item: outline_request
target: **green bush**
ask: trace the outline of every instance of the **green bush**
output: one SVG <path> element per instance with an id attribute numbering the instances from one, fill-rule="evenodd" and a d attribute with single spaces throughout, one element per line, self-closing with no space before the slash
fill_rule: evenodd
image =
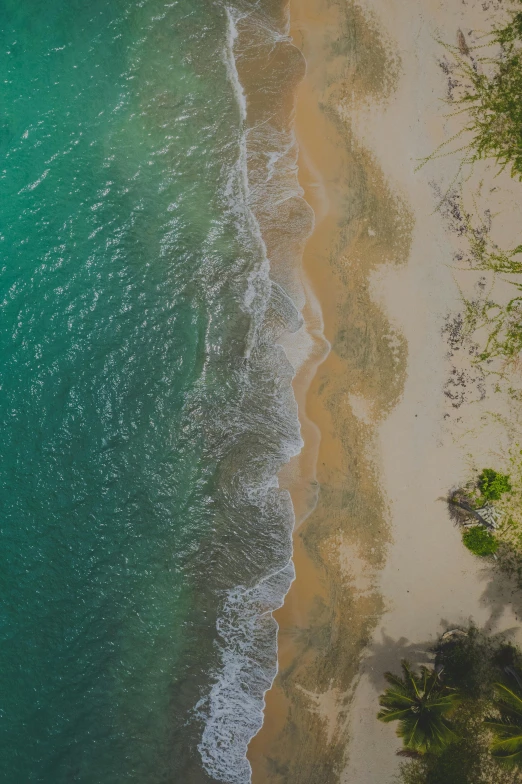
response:
<path id="1" fill-rule="evenodd" d="M 503 493 L 511 491 L 512 487 L 510 481 L 509 475 L 499 473 L 492 469 L 487 468 L 482 471 L 479 477 L 479 488 L 482 495 L 486 500 L 499 500 Z"/>
<path id="2" fill-rule="evenodd" d="M 474 554 L 480 556 L 484 556 L 494 554 L 498 548 L 498 542 L 492 534 L 485 529 L 479 526 L 475 526 L 464 531 L 463 536 L 463 541 L 466 547 Z"/>
<path id="3" fill-rule="evenodd" d="M 467 110 L 469 121 L 465 130 L 471 134 L 471 138 L 468 142 L 468 163 L 473 163 L 479 159 L 494 158 L 502 169 L 509 167 L 512 177 L 522 180 L 522 103 L 520 99 L 522 92 L 522 12 L 513 15 L 510 22 L 505 28 L 494 30 L 489 37 L 489 43 L 500 45 L 501 53 L 492 57 L 479 57 L 479 61 L 488 63 L 489 67 L 488 72 L 463 58 L 459 58 L 460 70 L 470 83 L 463 96 L 458 99 L 458 103 Z"/>

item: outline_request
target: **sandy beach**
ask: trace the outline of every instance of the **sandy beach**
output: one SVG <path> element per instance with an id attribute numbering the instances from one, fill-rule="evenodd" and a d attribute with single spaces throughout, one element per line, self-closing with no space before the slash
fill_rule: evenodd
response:
<path id="1" fill-rule="evenodd" d="M 442 41 L 455 45 L 459 29 L 472 42 L 502 14 L 500 3 L 399 0 L 329 3 L 324 0 L 291 0 L 291 35 L 306 60 L 306 73 L 296 92 L 295 129 L 299 146 L 299 181 L 315 216 L 315 227 L 305 247 L 301 275 L 307 300 L 303 313 L 317 346 L 312 362 L 300 370 L 294 382 L 303 427 L 304 451 L 281 477 L 292 490 L 297 521 L 294 537 L 295 581 L 277 618 L 279 626 L 279 675 L 266 697 L 264 725 L 248 749 L 255 784 L 273 782 L 279 784 L 391 784 L 399 767 L 395 729 L 376 720 L 384 670 L 396 670 L 405 656 L 413 662 L 429 661 L 428 648 L 443 630 L 471 620 L 488 631 L 506 631 L 514 640 L 522 641 L 512 583 L 464 549 L 444 502 L 450 488 L 468 480 L 472 471 L 494 462 L 502 469 L 513 441 L 511 401 L 473 370 L 464 346 L 450 346 L 448 324 L 462 308 L 461 291 L 476 286 L 481 273 L 459 270 L 454 260 L 461 239 L 439 202 L 458 176 L 459 158 L 451 155 L 417 166 L 458 128 L 443 103 L 448 89 Z M 472 198 L 479 184 L 493 213 L 508 205 L 495 220 L 494 230 L 505 239 L 516 236 L 522 185 L 496 176 L 493 165 L 484 162 L 465 182 L 462 198 Z"/>

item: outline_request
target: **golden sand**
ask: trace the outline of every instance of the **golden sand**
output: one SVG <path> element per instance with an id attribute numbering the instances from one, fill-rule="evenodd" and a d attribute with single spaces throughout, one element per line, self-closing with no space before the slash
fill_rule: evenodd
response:
<path id="1" fill-rule="evenodd" d="M 399 263 L 407 256 L 409 229 L 408 211 L 389 191 L 375 163 L 342 124 L 334 108 L 347 88 L 346 65 L 350 66 L 349 82 L 357 89 L 378 89 L 372 79 L 388 87 L 395 63 L 389 61 L 384 47 L 375 45 L 375 34 L 355 7 L 342 14 L 339 7 L 319 0 L 300 0 L 291 4 L 292 36 L 306 57 L 307 72 L 297 91 L 295 123 L 299 147 L 299 179 L 315 215 L 315 229 L 304 250 L 303 273 L 322 306 L 325 335 L 332 348 L 310 384 L 305 372 L 297 376 L 293 385 L 300 408 L 305 446 L 301 458 L 301 475 L 316 477 L 321 489 L 316 509 L 300 524 L 309 499 L 292 488 L 298 523 L 294 539 L 295 580 L 283 607 L 275 616 L 279 624 L 279 676 L 267 696 L 264 726 L 249 748 L 255 782 L 328 782 L 341 766 L 345 750 L 345 727 L 359 657 L 384 606 L 375 584 L 375 572 L 382 566 L 389 532 L 372 456 L 375 424 L 397 399 L 403 384 L 406 347 L 370 296 L 368 275 L 383 260 Z M 352 50 L 325 58 L 344 28 Z M 321 439 L 317 455 L 314 427 L 320 429 Z M 360 56 L 365 67 L 359 71 Z"/>

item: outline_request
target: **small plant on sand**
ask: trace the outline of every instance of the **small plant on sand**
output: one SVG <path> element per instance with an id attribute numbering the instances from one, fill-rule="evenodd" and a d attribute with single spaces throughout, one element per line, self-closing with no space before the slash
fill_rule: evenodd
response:
<path id="1" fill-rule="evenodd" d="M 463 539 L 465 545 L 473 554 L 480 556 L 486 556 L 494 554 L 498 549 L 499 544 L 496 538 L 487 530 L 480 526 L 474 526 L 463 531 Z"/>
<path id="2" fill-rule="evenodd" d="M 458 695 L 456 691 L 445 686 L 440 677 L 440 672 L 422 666 L 419 675 L 412 670 L 410 665 L 405 659 L 402 663 L 403 678 L 388 672 L 384 675 L 390 686 L 379 699 L 382 710 L 377 714 L 380 721 L 387 722 L 398 721 L 397 735 L 403 739 L 405 751 L 423 753 L 439 750 L 458 739 L 448 718 L 455 710 L 458 700 Z"/>
<path id="3" fill-rule="evenodd" d="M 467 147 L 469 152 L 468 163 L 484 158 L 494 158 L 502 169 L 509 167 L 513 178 L 522 179 L 522 55 L 521 47 L 522 33 L 522 12 L 517 12 L 505 27 L 492 32 L 490 36 L 491 42 L 500 46 L 500 55 L 494 58 L 483 57 L 480 62 L 490 69 L 488 73 L 480 70 L 466 59 L 459 58 L 462 73 L 467 79 L 469 86 L 458 102 L 468 115 L 469 121 L 463 133 L 468 132 L 472 134 L 472 138 Z"/>
<path id="4" fill-rule="evenodd" d="M 490 468 L 484 468 L 479 477 L 478 484 L 481 494 L 485 500 L 500 500 L 503 494 L 512 490 L 509 476 L 496 471 Z"/>
<path id="5" fill-rule="evenodd" d="M 470 304 L 474 307 L 475 329 L 483 326 L 487 327 L 488 335 L 486 341 L 478 356 L 479 361 L 483 362 L 498 358 L 505 360 L 508 364 L 517 359 L 522 351 L 522 297 L 518 296 L 511 299 L 507 304 L 501 305 L 490 300 Z M 518 289 L 522 288 L 519 284 L 513 283 Z"/>
<path id="6" fill-rule="evenodd" d="M 459 174 L 466 165 L 472 166 L 479 160 L 494 159 L 501 170 L 508 169 L 514 179 L 522 180 L 522 11 L 511 11 L 510 20 L 503 26 L 482 37 L 479 46 L 469 46 L 460 30 L 456 46 L 443 45 L 451 53 L 452 63 L 444 62 L 445 71 L 452 74 L 451 81 L 450 100 L 455 108 L 453 115 L 465 115 L 465 125 L 423 162 L 454 152 L 462 152 Z M 475 356 L 482 367 L 503 377 L 508 366 L 518 362 L 522 354 L 522 297 L 518 294 L 506 303 L 493 302 L 488 298 L 473 302 L 465 302 L 469 332 L 486 328 L 487 337 L 482 349 Z M 474 226 L 470 215 L 461 210 L 458 215 L 460 221 L 459 232 L 467 238 L 473 268 L 499 273 L 518 274 L 522 272 L 522 243 L 508 250 L 500 249 L 489 237 L 491 214 L 487 209 L 488 219 Z M 508 279 L 520 291 L 522 287 L 516 280 Z M 517 395 L 517 390 L 510 390 L 510 394 Z M 515 3 L 520 7 L 522 0 Z M 448 199 L 447 193 L 442 202 Z"/>
<path id="7" fill-rule="evenodd" d="M 475 479 L 450 492 L 447 497 L 449 514 L 454 524 L 460 528 L 464 545 L 477 556 L 495 556 L 495 564 L 490 564 L 515 580 L 518 586 L 522 587 L 522 443 L 514 442 L 509 449 L 506 462 L 509 467 L 509 472 L 504 473 L 491 468 L 486 468 L 475 474 Z M 510 419 L 505 421 L 505 425 L 516 431 L 521 426 L 515 412 L 510 412 Z"/>
<path id="8" fill-rule="evenodd" d="M 495 374 L 502 377 L 508 368 L 516 367 L 522 355 L 522 285 L 514 277 L 504 278 L 505 273 L 513 276 L 522 274 L 522 245 L 510 250 L 503 250 L 490 238 L 491 214 L 476 221 L 463 205 L 462 193 L 456 187 L 441 200 L 440 208 L 449 225 L 465 242 L 454 256 L 460 269 L 487 271 L 494 274 L 488 278 L 484 276 L 476 283 L 474 293 L 470 296 L 460 290 L 463 306 L 460 316 L 460 326 L 458 335 L 453 335 L 468 343 L 468 348 L 474 347 L 470 353 L 473 364 L 479 364 L 485 375 Z M 516 290 L 516 295 L 512 296 L 510 290 L 513 286 Z"/>
<path id="9" fill-rule="evenodd" d="M 464 486 L 452 491 L 448 498 L 450 513 L 458 524 L 465 525 L 471 522 L 478 522 L 487 529 L 492 530 L 496 529 L 498 520 L 504 513 L 493 502 L 499 502 L 506 493 L 510 493 L 513 489 L 509 475 L 500 473 L 490 468 L 484 468 L 475 482 L 469 482 Z"/>
<path id="10" fill-rule="evenodd" d="M 456 46 L 442 45 L 451 53 L 454 64 L 455 73 L 461 85 L 458 96 L 451 94 L 450 101 L 458 107 L 454 114 L 465 114 L 468 120 L 463 128 L 439 147 L 432 155 L 425 159 L 423 163 L 445 154 L 442 149 L 461 139 L 465 140 L 463 146 L 448 153 L 465 151 L 461 166 L 472 164 L 481 159 L 494 158 L 502 170 L 508 166 L 512 177 L 522 181 L 522 12 L 516 12 L 504 27 L 496 29 L 483 38 L 479 47 L 462 46 L 462 41 Z M 493 54 L 481 56 L 476 54 L 478 48 L 483 49 L 494 47 Z"/>

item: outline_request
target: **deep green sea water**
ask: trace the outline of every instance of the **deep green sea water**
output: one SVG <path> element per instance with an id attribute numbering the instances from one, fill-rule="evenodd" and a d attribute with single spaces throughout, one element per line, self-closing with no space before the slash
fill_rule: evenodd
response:
<path id="1" fill-rule="evenodd" d="M 285 39 L 284 18 L 278 3 L 249 2 L 227 6 L 220 0 L 0 0 L 0 416 L 0 781 L 10 784 L 81 784 L 247 782 L 246 743 L 260 726 L 263 694 L 275 673 L 275 625 L 269 610 L 279 605 L 292 577 L 290 558 L 291 504 L 277 486 L 276 471 L 301 445 L 290 383 L 293 371 L 275 340 L 284 328 L 297 329 L 298 316 L 285 293 L 269 281 L 267 252 L 253 204 L 267 204 L 270 182 L 279 158 L 292 168 L 289 139 L 264 134 L 266 161 L 259 148 L 255 200 L 248 174 L 247 101 L 236 70 L 235 47 L 240 24 L 250 24 L 272 49 Z"/>

